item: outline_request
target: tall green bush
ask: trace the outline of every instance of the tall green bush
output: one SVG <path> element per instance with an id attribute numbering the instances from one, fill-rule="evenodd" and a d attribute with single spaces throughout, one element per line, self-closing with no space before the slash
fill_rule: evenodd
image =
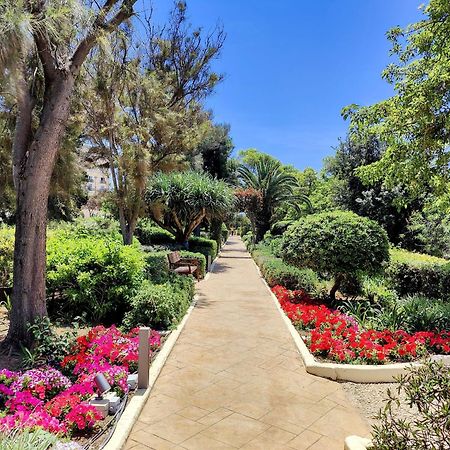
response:
<path id="1" fill-rule="evenodd" d="M 345 278 L 359 273 L 375 273 L 381 270 L 383 263 L 389 261 L 389 245 L 386 232 L 375 222 L 369 219 L 361 217 L 351 212 L 336 211 L 310 215 L 291 225 L 283 236 L 281 250 L 283 261 L 301 268 L 310 268 L 317 272 L 331 274 L 334 278 L 335 282 L 330 292 L 330 296 L 333 300 L 337 291 Z"/>
<path id="2" fill-rule="evenodd" d="M 63 230 L 51 233 L 47 243 L 47 292 L 49 299 L 49 311 L 63 313 L 65 318 L 71 318 L 85 314 L 91 321 L 109 323 L 120 322 L 127 307 L 127 302 L 138 289 L 144 277 L 145 259 L 143 253 L 136 244 L 129 246 L 123 246 L 119 233 L 115 236 L 92 236 L 76 234 Z"/>

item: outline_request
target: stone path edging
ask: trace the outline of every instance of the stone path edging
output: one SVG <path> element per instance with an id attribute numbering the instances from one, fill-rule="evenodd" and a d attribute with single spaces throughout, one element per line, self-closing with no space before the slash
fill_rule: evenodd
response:
<path id="1" fill-rule="evenodd" d="M 197 296 L 194 296 L 194 300 L 177 328 L 171 332 L 167 340 L 151 365 L 149 371 L 149 385 L 147 389 L 138 389 L 125 409 L 117 424 L 114 432 L 111 436 L 109 441 L 102 450 L 121 450 L 125 444 L 130 433 L 141 412 L 162 369 L 186 323 L 194 308 L 197 301 Z"/>
<path id="2" fill-rule="evenodd" d="M 282 309 L 278 300 L 268 285 L 255 261 L 252 259 L 263 282 L 269 291 L 273 300 L 285 323 L 295 343 L 304 363 L 307 372 L 314 375 L 334 380 L 348 381 L 360 383 L 382 383 L 393 382 L 395 377 L 405 373 L 406 369 L 412 366 L 420 366 L 420 363 L 394 363 L 386 365 L 373 366 L 371 365 L 360 365 L 333 363 L 322 363 L 317 361 L 311 353 L 303 340 L 291 322 Z"/>
<path id="3" fill-rule="evenodd" d="M 359 436 L 348 436 L 345 440 L 344 446 L 344 450 L 365 450 L 369 449 L 371 444 L 371 440 L 366 438 L 363 438 Z"/>

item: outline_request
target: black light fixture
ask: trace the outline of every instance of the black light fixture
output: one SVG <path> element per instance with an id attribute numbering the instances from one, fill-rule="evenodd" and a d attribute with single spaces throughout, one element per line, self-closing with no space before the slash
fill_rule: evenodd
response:
<path id="1" fill-rule="evenodd" d="M 110 391 L 111 390 L 111 386 L 108 382 L 105 377 L 102 373 L 97 373 L 94 378 L 94 381 L 96 385 L 97 389 L 97 400 L 101 400 L 103 399 L 102 395 Z"/>

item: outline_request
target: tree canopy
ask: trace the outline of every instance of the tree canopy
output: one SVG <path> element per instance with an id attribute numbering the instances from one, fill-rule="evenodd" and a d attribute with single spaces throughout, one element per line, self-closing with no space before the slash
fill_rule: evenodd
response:
<path id="1" fill-rule="evenodd" d="M 386 149 L 381 159 L 357 171 L 365 182 L 382 180 L 390 187 L 397 185 L 399 181 L 405 184 L 412 193 L 420 193 L 432 186 L 439 195 L 448 196 L 450 175 L 449 167 L 450 161 L 450 52 L 450 3 L 446 0 L 430 0 L 427 6 L 422 6 L 424 15 L 423 19 L 405 28 L 395 27 L 389 31 L 388 37 L 392 44 L 392 55 L 396 58 L 383 72 L 383 78 L 394 87 L 396 93 L 392 97 L 371 106 L 363 107 L 351 105 L 343 109 L 343 116 L 351 118 L 351 132 L 357 136 L 362 133 L 376 136 L 386 143 Z"/>
<path id="2" fill-rule="evenodd" d="M 183 172 L 158 173 L 149 179 L 145 193 L 145 200 L 150 217 L 161 227 L 171 232 L 179 243 L 186 243 L 194 229 L 206 218 L 220 217 L 232 211 L 234 206 L 234 197 L 232 189 L 223 181 L 213 179 L 208 174 L 191 171 Z"/>

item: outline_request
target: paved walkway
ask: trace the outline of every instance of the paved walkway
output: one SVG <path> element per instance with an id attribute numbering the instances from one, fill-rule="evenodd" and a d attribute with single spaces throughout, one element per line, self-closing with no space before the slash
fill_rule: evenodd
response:
<path id="1" fill-rule="evenodd" d="M 225 449 L 279 449 L 342 450 L 344 437 L 350 434 L 367 435 L 367 425 L 350 405 L 343 391 L 337 383 L 307 374 L 288 330 L 241 241 L 234 236 L 225 246 L 210 278 L 198 285 L 199 301 L 166 363 L 130 436 L 125 448 L 134 450 L 161 449 L 183 449 L 202 450 Z"/>

